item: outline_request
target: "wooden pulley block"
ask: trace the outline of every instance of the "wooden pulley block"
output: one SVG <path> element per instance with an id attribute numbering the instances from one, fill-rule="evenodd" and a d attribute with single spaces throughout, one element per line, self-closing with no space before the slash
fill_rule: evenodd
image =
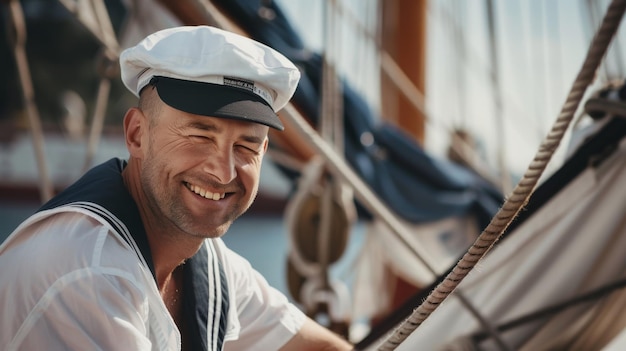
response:
<path id="1" fill-rule="evenodd" d="M 297 302 L 301 304 L 303 303 L 302 294 L 302 288 L 307 278 L 301 272 L 297 270 L 292 259 L 288 257 L 286 265 L 286 274 L 288 290 L 293 299 Z"/>
<path id="2" fill-rule="evenodd" d="M 313 158 L 304 169 L 298 185 L 298 189 L 287 205 L 285 218 L 290 244 L 290 253 L 287 265 L 287 277 L 290 293 L 296 300 L 300 299 L 301 288 L 304 283 L 312 278 L 319 278 L 329 266 L 341 258 L 347 246 L 351 226 L 355 219 L 355 210 L 350 193 L 327 177 L 325 173 L 324 162 L 318 158 Z"/>
<path id="3" fill-rule="evenodd" d="M 320 249 L 327 250 L 328 264 L 336 262 L 342 255 L 346 249 L 351 223 L 348 215 L 344 207 L 335 200 L 331 202 L 332 210 L 328 212 L 331 216 L 330 221 L 330 237 L 328 248 L 319 248 L 319 237 L 322 212 L 322 202 L 321 195 L 310 193 L 303 200 L 297 213 L 294 227 L 295 243 L 300 252 L 305 259 L 310 262 L 317 262 Z"/>
<path id="4" fill-rule="evenodd" d="M 319 229 L 321 221 L 321 199 L 320 195 L 311 194 L 303 199 L 295 216 L 294 221 L 292 237 L 294 242 L 292 244 L 298 251 L 301 257 L 308 262 L 318 263 L 319 253 Z M 350 228 L 350 218 L 344 207 L 340 205 L 337 201 L 332 201 L 332 207 L 330 222 L 330 239 L 327 246 L 324 250 L 327 250 L 328 264 L 338 261 L 346 250 Z M 287 277 L 289 292 L 300 304 L 301 289 L 307 278 L 304 274 L 297 269 L 292 259 L 288 259 L 287 264 Z"/>

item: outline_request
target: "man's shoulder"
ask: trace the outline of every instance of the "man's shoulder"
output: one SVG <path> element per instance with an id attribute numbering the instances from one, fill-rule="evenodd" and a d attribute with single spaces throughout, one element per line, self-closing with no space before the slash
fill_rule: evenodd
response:
<path id="1" fill-rule="evenodd" d="M 0 249 L 0 262 L 5 261 L 10 262 L 12 266 L 19 262 L 28 263 L 29 270 L 49 270 L 59 266 L 66 271 L 94 266 L 100 266 L 106 263 L 124 267 L 128 260 L 136 260 L 134 252 L 126 242 L 110 229 L 106 222 L 88 212 L 72 210 L 60 210 L 50 214 L 43 212 L 38 213 L 28 219 L 9 236 Z"/>
<path id="2" fill-rule="evenodd" d="M 87 286 L 108 281 L 110 286 L 124 286 L 146 292 L 150 287 L 151 274 L 132 248 L 112 232 L 109 227 L 90 215 L 73 211 L 60 211 L 46 216 L 45 213 L 35 215 L 44 217 L 28 220 L 14 232 L 0 248 L 0 266 L 7 267 L 0 279 L 0 300 L 10 299 L 9 294 L 24 295 L 15 299 L 28 299 L 33 302 L 52 291 L 59 291 L 75 284 Z"/>

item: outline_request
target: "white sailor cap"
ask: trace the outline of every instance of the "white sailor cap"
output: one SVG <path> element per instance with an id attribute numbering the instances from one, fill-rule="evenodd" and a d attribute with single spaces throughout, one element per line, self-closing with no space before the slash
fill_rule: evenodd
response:
<path id="1" fill-rule="evenodd" d="M 240 35 L 209 26 L 182 26 L 162 30 L 150 35 L 134 46 L 123 51 L 120 56 L 121 77 L 124 84 L 136 97 L 147 84 L 154 85 L 161 99 L 173 108 L 194 114 L 243 120 L 259 123 L 281 130 L 285 129 L 276 113 L 286 105 L 293 95 L 300 78 L 300 72 L 291 61 L 270 47 Z"/>

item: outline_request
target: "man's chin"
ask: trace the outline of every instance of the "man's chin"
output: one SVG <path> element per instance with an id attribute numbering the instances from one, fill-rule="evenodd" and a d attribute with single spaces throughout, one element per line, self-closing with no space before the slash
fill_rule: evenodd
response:
<path id="1" fill-rule="evenodd" d="M 244 213 L 240 209 L 231 211 L 230 214 L 226 215 L 213 213 L 213 214 L 192 214 L 191 211 L 187 211 L 186 215 L 178 217 L 179 228 L 185 232 L 193 236 L 207 238 L 217 238 L 223 236 L 227 232 L 234 221 Z"/>
<path id="2" fill-rule="evenodd" d="M 196 226 L 193 231 L 187 231 L 192 235 L 197 237 L 206 238 L 218 238 L 222 236 L 227 232 L 233 222 L 231 221 L 220 225 L 210 224 L 205 225 L 201 227 Z"/>

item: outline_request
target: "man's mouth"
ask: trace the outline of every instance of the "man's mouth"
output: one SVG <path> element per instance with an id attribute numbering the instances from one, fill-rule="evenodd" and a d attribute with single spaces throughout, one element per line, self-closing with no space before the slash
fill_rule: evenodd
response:
<path id="1" fill-rule="evenodd" d="M 189 183 L 185 183 L 185 186 L 190 190 L 196 194 L 205 198 L 208 199 L 216 201 L 224 198 L 225 197 L 225 193 L 215 193 L 202 188 L 196 185 L 191 184 Z"/>

